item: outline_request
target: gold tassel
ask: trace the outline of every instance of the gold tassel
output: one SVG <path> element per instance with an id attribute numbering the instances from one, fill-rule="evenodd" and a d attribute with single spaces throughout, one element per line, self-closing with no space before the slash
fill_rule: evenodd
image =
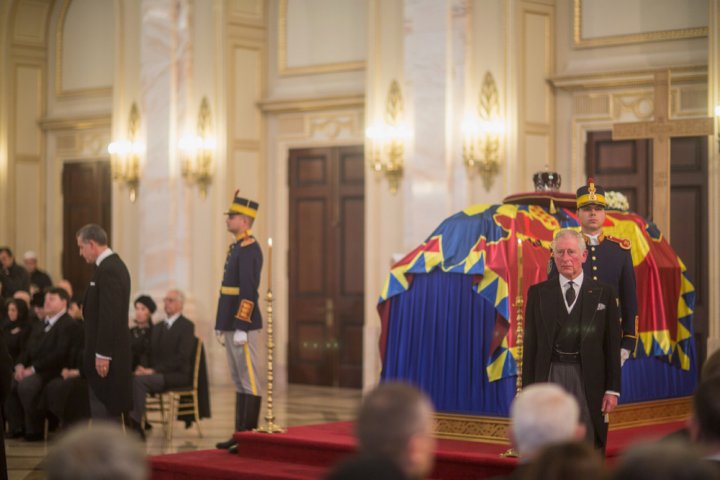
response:
<path id="1" fill-rule="evenodd" d="M 553 199 L 550 199 L 550 203 L 549 212 L 552 214 L 556 214 L 557 212 L 557 210 L 554 204 L 554 203 Z"/>

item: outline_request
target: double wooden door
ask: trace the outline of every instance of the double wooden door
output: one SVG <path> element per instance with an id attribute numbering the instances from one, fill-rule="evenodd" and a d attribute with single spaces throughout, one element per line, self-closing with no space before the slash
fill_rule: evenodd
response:
<path id="1" fill-rule="evenodd" d="M 75 234 L 84 224 L 95 223 L 104 228 L 110 239 L 112 234 L 111 227 L 111 181 L 110 164 L 106 161 L 96 161 L 94 162 L 68 162 L 64 164 L 62 175 L 63 207 L 63 242 L 62 265 L 63 277 L 69 280 L 74 288 L 75 298 L 82 299 L 93 272 L 93 266 L 87 264 L 79 254 Z"/>
<path id="2" fill-rule="evenodd" d="M 320 148 L 291 150 L 289 157 L 289 188 L 290 236 L 289 260 L 289 382 L 359 388 L 362 384 L 364 300 L 364 155 L 362 146 L 350 147 Z"/>
<path id="3" fill-rule="evenodd" d="M 708 280 L 707 264 L 708 248 L 707 210 L 708 146 L 707 137 L 683 137 L 671 139 L 671 229 L 670 233 L 671 245 L 685 264 L 696 289 L 696 301 L 694 323 L 699 363 L 703 362 L 707 352 L 708 320 L 707 316 Z M 651 217 L 652 193 L 652 143 L 648 140 L 634 140 L 612 141 L 611 131 L 589 132 L 586 145 L 586 171 L 608 190 L 620 191 L 628 197 L 631 209 L 645 217 Z"/>

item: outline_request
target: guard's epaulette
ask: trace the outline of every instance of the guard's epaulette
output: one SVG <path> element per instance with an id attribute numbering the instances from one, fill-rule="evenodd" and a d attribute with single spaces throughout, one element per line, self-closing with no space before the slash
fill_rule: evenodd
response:
<path id="1" fill-rule="evenodd" d="M 616 243 L 623 249 L 626 250 L 630 250 L 631 248 L 631 242 L 627 239 L 621 239 L 617 237 L 606 235 L 605 238 L 606 239 Z"/>
<path id="2" fill-rule="evenodd" d="M 241 247 L 245 247 L 251 245 L 256 242 L 256 239 L 253 237 L 247 237 L 241 241 Z"/>

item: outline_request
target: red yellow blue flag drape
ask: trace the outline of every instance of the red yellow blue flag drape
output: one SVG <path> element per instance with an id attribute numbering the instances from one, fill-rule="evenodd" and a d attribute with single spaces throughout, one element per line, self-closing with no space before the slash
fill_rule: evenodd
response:
<path id="1" fill-rule="evenodd" d="M 574 210 L 562 208 L 553 211 L 540 205 L 482 204 L 470 207 L 445 220 L 425 241 L 393 266 L 381 293 L 378 307 L 384 325 L 379 347 L 384 359 L 387 342 L 388 300 L 409 290 L 415 274 L 427 274 L 435 270 L 472 276 L 475 291 L 494 306 L 496 317 L 490 356 L 487 360 L 486 369 L 489 382 L 517 374 L 517 352 L 515 339 L 516 297 L 520 294 L 525 298 L 530 285 L 546 279 L 552 238 L 555 232 L 561 228 L 579 226 Z M 638 357 L 661 357 L 684 371 L 691 368 L 692 320 L 695 292 L 684 265 L 654 225 L 633 213 L 608 211 L 604 228 L 606 234 L 629 240 L 637 282 L 638 306 Z M 518 248 L 522 248 L 523 277 L 522 292 L 518 292 Z"/>

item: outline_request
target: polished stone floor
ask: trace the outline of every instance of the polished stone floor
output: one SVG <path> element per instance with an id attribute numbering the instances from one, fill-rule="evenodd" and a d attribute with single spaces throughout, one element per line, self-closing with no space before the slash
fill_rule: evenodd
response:
<path id="1" fill-rule="evenodd" d="M 276 395 L 273 406 L 277 424 L 284 426 L 292 426 L 349 420 L 353 419 L 361 398 L 361 390 L 294 385 L 290 385 L 285 393 Z M 229 438 L 234 422 L 234 391 L 231 386 L 211 388 L 211 398 L 212 418 L 201 420 L 202 439 L 194 427 L 186 431 L 180 422 L 174 423 L 173 441 L 165 441 L 161 428 L 155 428 L 149 433 L 146 444 L 148 454 L 151 455 L 214 448 L 215 443 Z M 44 459 L 58 434 L 52 432 L 47 442 L 28 443 L 22 440 L 5 440 L 8 459 L 9 480 L 32 479 L 45 479 Z M 261 416 L 261 424 L 266 413 L 266 408 L 264 404 Z"/>

